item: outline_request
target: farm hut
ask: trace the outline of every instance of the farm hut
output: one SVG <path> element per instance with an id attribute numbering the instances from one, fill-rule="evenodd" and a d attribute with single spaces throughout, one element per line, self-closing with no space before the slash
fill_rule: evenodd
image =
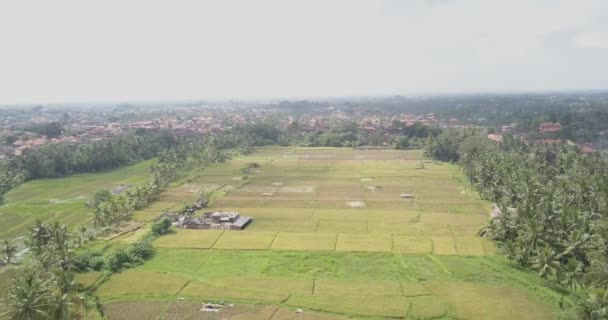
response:
<path id="1" fill-rule="evenodd" d="M 201 311 L 208 312 L 218 312 L 221 310 L 222 306 L 223 305 L 219 304 L 205 303 L 201 309 Z"/>
<path id="2" fill-rule="evenodd" d="M 406 199 L 414 199 L 415 197 L 415 195 L 414 194 L 410 194 L 404 193 L 405 194 L 401 194 L 400 197 Z"/>
<path id="3" fill-rule="evenodd" d="M 235 221 L 234 221 L 230 227 L 230 229 L 235 230 L 242 230 L 248 226 L 253 220 L 251 217 L 241 216 Z"/>

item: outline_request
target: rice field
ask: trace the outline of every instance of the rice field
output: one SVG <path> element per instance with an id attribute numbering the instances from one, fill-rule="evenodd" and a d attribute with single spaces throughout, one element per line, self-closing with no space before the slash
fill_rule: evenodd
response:
<path id="1" fill-rule="evenodd" d="M 120 314 L 111 310 L 152 300 L 158 301 L 162 308 L 154 309 L 155 319 L 224 319 L 196 311 L 197 302 L 211 301 L 233 303 L 237 307 L 229 319 L 395 319 L 553 319 L 561 298 L 560 294 L 545 286 L 535 273 L 512 268 L 506 259 L 498 254 L 492 241 L 474 236 L 488 219 L 490 206 L 470 190 L 456 166 L 426 161 L 421 151 L 363 150 L 324 148 L 277 148 L 259 148 L 254 154 L 209 166 L 169 188 L 160 201 L 133 215 L 134 219 L 147 223 L 166 210 L 192 200 L 196 190 L 209 189 L 218 190 L 209 210 L 237 211 L 256 220 L 244 231 L 193 230 L 175 229 L 153 242 L 158 251 L 153 259 L 140 266 L 113 276 L 96 291 L 115 319 L 120 319 Z M 240 169 L 254 161 L 260 166 L 245 176 Z M 424 161 L 424 169 L 417 169 L 419 161 Z M 414 199 L 401 197 L 405 193 L 414 195 Z M 305 311 L 300 314 L 294 313 L 299 307 Z M 144 319 L 130 314 L 132 319 Z"/>
<path id="2" fill-rule="evenodd" d="M 150 164 L 153 160 L 148 160 L 114 170 L 104 172 L 75 175 L 63 178 L 45 179 L 29 181 L 8 192 L 5 196 L 5 202 L 0 208 L 0 239 L 17 237 L 24 234 L 27 228 L 37 219 L 47 222 L 59 221 L 72 225 L 77 225 L 91 218 L 90 209 L 85 207 L 85 202 L 101 189 L 110 189 L 119 185 L 137 185 L 146 181 Z"/>

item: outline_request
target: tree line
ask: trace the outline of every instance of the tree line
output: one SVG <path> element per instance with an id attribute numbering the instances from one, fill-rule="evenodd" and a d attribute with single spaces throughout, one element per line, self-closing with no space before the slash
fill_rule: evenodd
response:
<path id="1" fill-rule="evenodd" d="M 93 210 L 93 220 L 95 229 L 111 225 L 129 218 L 133 211 L 142 209 L 159 197 L 163 188 L 183 174 L 186 170 L 207 165 L 211 163 L 222 162 L 230 158 L 229 154 L 219 149 L 225 146 L 225 140 L 212 135 L 199 140 L 192 140 L 187 143 L 181 144 L 160 153 L 157 160 L 150 167 L 150 178 L 142 185 L 131 188 L 118 195 L 112 195 L 108 190 L 100 190 L 86 205 Z"/>
<path id="2" fill-rule="evenodd" d="M 29 180 L 35 179 L 60 177 L 74 174 L 96 172 L 115 168 L 155 157 L 163 151 L 184 142 L 169 132 L 147 132 L 143 134 L 130 133 L 95 142 L 78 144 L 64 143 L 50 144 L 31 150 L 24 157 L 13 157 L 8 159 L 0 160 L 0 197 L 13 188 Z"/>
<path id="3" fill-rule="evenodd" d="M 362 129 L 358 123 L 352 122 L 336 123 L 325 129 L 306 133 L 295 120 L 289 127 L 283 129 L 271 121 L 252 124 L 247 124 L 236 128 L 236 132 L 244 140 L 241 145 L 261 146 L 268 145 L 323 147 L 356 147 L 366 145 L 392 147 L 398 149 L 418 148 L 423 146 L 426 138 L 440 134 L 440 129 L 418 124 L 410 126 L 405 126 L 397 120 L 393 125 L 393 129 L 390 133 L 381 128 L 375 131 L 369 131 Z"/>
<path id="4" fill-rule="evenodd" d="M 96 311 L 103 316 L 103 311 L 98 298 L 82 292 L 85 288 L 75 282 L 75 273 L 80 272 L 86 272 L 90 270 L 105 271 L 104 279 L 109 278 L 112 273 L 139 265 L 152 258 L 155 254 L 155 250 L 152 244 L 153 240 L 166 233 L 172 222 L 166 219 L 154 223 L 150 232 L 141 239 L 126 246 L 121 246 L 105 254 L 100 251 L 86 251 L 76 254 L 81 245 L 81 239 L 77 232 L 84 233 L 81 228 L 74 230 L 58 222 L 47 224 L 38 221 L 28 229 L 26 244 L 32 254 L 31 258 L 25 267 L 20 268 L 10 281 L 8 288 L 1 298 L 0 303 L 0 317 L 8 319 L 21 320 L 25 319 L 32 320 L 58 320 L 71 319 L 78 316 L 83 319 L 90 307 L 90 300 L 94 300 Z"/>
<path id="5" fill-rule="evenodd" d="M 608 317 L 608 160 L 598 154 L 588 155 L 581 153 L 577 147 L 562 145 L 546 145 L 528 146 L 507 135 L 499 146 L 474 131 L 442 133 L 437 139 L 430 139 L 425 152 L 437 160 L 457 161 L 482 198 L 492 201 L 496 204 L 493 217 L 480 234 L 497 240 L 510 261 L 522 267 L 536 270 L 539 276 L 558 289 L 570 291 L 576 302 L 576 306 L 566 312 L 566 316 L 573 319 L 604 319 Z"/>
<path id="6" fill-rule="evenodd" d="M 26 244 L 32 253 L 32 258 L 11 281 L 6 296 L 2 302 L 2 315 L 11 319 L 70 319 L 78 309 L 88 309 L 88 297 L 78 295 L 80 289 L 74 280 L 74 273 L 93 270 L 106 272 L 105 278 L 115 272 L 141 264 L 154 256 L 155 250 L 151 241 L 167 232 L 171 226 L 171 222 L 165 218 L 153 224 L 150 232 L 140 240 L 127 246 L 120 246 L 107 253 L 101 251 L 89 250 L 76 254 L 76 250 L 81 247 L 87 228 L 81 225 L 76 231 L 59 223 L 46 224 L 38 221 L 28 230 Z M 94 227 L 107 226 L 128 218 L 133 211 L 144 207 L 159 197 L 163 187 L 181 176 L 185 170 L 228 159 L 229 154 L 221 150 L 230 141 L 216 136 L 209 136 L 201 140 L 192 140 L 161 152 L 155 162 L 150 168 L 150 178 L 143 184 L 118 195 L 113 195 L 107 190 L 99 191 L 87 204 L 94 212 Z M 10 262 L 17 250 L 15 245 L 9 241 L 3 241 L 1 250 L 6 260 Z M 100 302 L 96 299 L 97 312 L 103 313 Z"/>

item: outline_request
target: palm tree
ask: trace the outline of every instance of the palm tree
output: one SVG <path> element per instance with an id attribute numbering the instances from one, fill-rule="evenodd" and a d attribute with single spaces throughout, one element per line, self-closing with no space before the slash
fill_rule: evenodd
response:
<path id="1" fill-rule="evenodd" d="M 515 243 L 511 240 L 507 240 L 505 243 L 504 248 L 503 246 L 506 255 L 509 260 L 509 263 L 513 263 L 511 262 L 516 258 L 517 252 L 517 247 Z"/>
<path id="2" fill-rule="evenodd" d="M 570 287 L 570 291 L 574 291 L 577 286 L 581 284 L 583 267 L 581 263 L 580 263 L 574 259 L 569 259 L 567 264 L 563 265 L 562 269 L 562 273 L 564 277 L 566 284 Z"/>
<path id="3" fill-rule="evenodd" d="M 585 276 L 585 280 L 589 282 L 592 286 L 597 287 L 608 288 L 608 263 L 607 258 L 603 257 L 598 259 L 593 260 L 589 269 L 589 270 Z"/>
<path id="4" fill-rule="evenodd" d="M 544 247 L 537 251 L 535 259 L 533 265 L 533 267 L 539 271 L 539 276 L 547 281 L 549 275 L 553 274 L 557 274 L 560 266 L 559 261 L 555 259 L 555 252 L 549 247 Z"/>
<path id="5" fill-rule="evenodd" d="M 15 255 L 17 251 L 17 247 L 14 244 L 7 240 L 3 240 L 3 242 L 2 247 L 0 251 L 4 256 L 7 264 L 11 264 L 10 263 L 12 259 Z"/>
<path id="6" fill-rule="evenodd" d="M 11 320 L 26 320 L 43 319 L 48 316 L 48 309 L 50 305 L 51 294 L 50 285 L 51 279 L 42 275 L 42 273 L 38 267 L 29 268 L 18 274 L 13 280 L 9 287 L 6 299 L 6 312 L 0 315 L 5 316 Z"/>
<path id="7" fill-rule="evenodd" d="M 49 231 L 47 226 L 38 219 L 30 229 L 26 243 L 31 250 L 37 255 L 41 254 L 43 251 L 43 249 L 47 244 L 49 240 Z"/>
<path id="8" fill-rule="evenodd" d="M 543 228 L 537 219 L 532 219 L 528 220 L 524 226 L 522 237 L 526 244 L 529 250 L 536 250 L 540 246 L 544 244 L 543 234 L 544 232 Z"/>
<path id="9" fill-rule="evenodd" d="M 578 307 L 578 315 L 580 319 L 601 320 L 608 318 L 608 289 L 602 288 L 593 288 L 589 293 L 587 299 L 584 299 Z"/>
<path id="10" fill-rule="evenodd" d="M 57 269 L 53 272 L 53 276 L 55 289 L 52 300 L 54 319 L 60 320 L 65 319 L 69 319 L 70 313 L 69 313 L 71 305 L 82 302 L 75 294 L 76 290 L 76 282 L 74 279 L 74 273 Z"/>
<path id="11" fill-rule="evenodd" d="M 83 239 L 85 238 L 85 234 L 87 230 L 86 226 L 82 225 L 79 228 L 79 232 L 80 232 Z"/>

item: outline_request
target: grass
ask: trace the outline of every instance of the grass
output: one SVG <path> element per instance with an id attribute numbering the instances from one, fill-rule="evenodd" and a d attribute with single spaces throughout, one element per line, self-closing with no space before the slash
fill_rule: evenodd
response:
<path id="1" fill-rule="evenodd" d="M 297 317 L 298 320 L 329 320 L 346 319 L 339 317 L 335 316 L 331 316 L 319 313 L 306 311 L 305 313 L 297 314 L 292 310 L 285 308 L 279 308 L 274 315 L 270 320 L 292 320 Z"/>
<path id="2" fill-rule="evenodd" d="M 338 234 L 328 233 L 293 233 L 279 232 L 272 246 L 272 249 L 283 250 L 299 250 L 322 251 L 334 251 Z"/>
<path id="3" fill-rule="evenodd" d="M 213 280 L 214 284 L 232 288 L 240 288 L 250 290 L 259 290 L 278 293 L 291 293 L 308 294 L 312 293 L 314 287 L 313 280 L 277 278 L 253 278 L 231 277 Z"/>
<path id="4" fill-rule="evenodd" d="M 366 252 L 370 251 L 377 252 L 391 252 L 392 248 L 392 241 L 390 236 L 379 234 L 340 234 L 337 241 L 336 250 L 339 251 L 351 251 Z"/>
<path id="5" fill-rule="evenodd" d="M 431 294 L 431 292 L 420 282 L 402 282 L 401 285 L 402 294 L 405 296 L 409 297 L 426 296 Z"/>
<path id="6" fill-rule="evenodd" d="M 143 210 L 138 210 L 140 211 L 135 211 L 131 216 L 133 220 L 138 221 L 148 222 L 151 221 L 160 215 L 162 212 L 157 211 Z"/>
<path id="7" fill-rule="evenodd" d="M 83 289 L 87 289 L 93 285 L 101 278 L 103 274 L 100 272 L 87 272 L 83 273 L 76 273 L 75 276 L 75 280 L 78 284 L 82 286 Z"/>
<path id="8" fill-rule="evenodd" d="M 492 287 L 461 282 L 444 282 L 440 283 L 429 283 L 431 290 L 449 304 L 449 312 L 452 317 L 457 318 L 480 319 L 553 319 L 550 309 L 533 301 L 528 294 L 519 289 L 504 287 Z"/>
<path id="9" fill-rule="evenodd" d="M 470 237 L 456 237 L 455 240 L 456 249 L 459 255 L 470 256 L 480 256 L 486 254 L 483 243 L 484 242 L 482 238 L 468 236 Z"/>
<path id="10" fill-rule="evenodd" d="M 431 239 L 427 237 L 401 236 L 394 235 L 393 238 L 393 252 L 397 253 L 410 254 L 424 254 L 431 253 L 433 249 L 433 244 Z"/>
<path id="11" fill-rule="evenodd" d="M 190 297 L 195 297 L 199 299 L 218 301 L 231 301 L 240 302 L 245 301 L 250 302 L 261 303 L 278 304 L 290 297 L 288 293 L 280 293 L 267 290 L 261 290 L 239 289 L 213 285 L 198 281 L 193 281 L 188 284 L 180 293 L 181 296 Z"/>
<path id="12" fill-rule="evenodd" d="M 411 308 L 408 317 L 414 319 L 432 319 L 439 318 L 447 314 L 446 304 L 441 300 L 436 297 L 430 296 L 423 296 L 411 299 Z"/>
<path id="13" fill-rule="evenodd" d="M 47 222 L 59 221 L 73 225 L 79 224 L 91 218 L 89 211 L 85 206 L 85 202 L 97 192 L 102 189 L 109 189 L 120 184 L 137 185 L 145 182 L 148 176 L 148 168 L 153 160 L 148 160 L 117 169 L 104 172 L 83 174 L 62 178 L 33 180 L 25 183 L 8 192 L 5 197 L 5 203 L 0 209 L 0 238 L 10 238 L 24 234 L 26 229 L 37 219 Z"/>
<path id="14" fill-rule="evenodd" d="M 424 170 L 414 169 L 422 156 L 420 151 L 364 150 L 321 148 L 260 148 L 254 154 L 201 168 L 182 181 L 172 184 L 156 203 L 142 211 L 135 212 L 133 218 L 147 223 L 165 210 L 191 202 L 197 189 L 220 190 L 208 210 L 235 210 L 255 220 L 245 231 L 175 230 L 153 242 L 158 251 L 154 258 L 142 265 L 112 277 L 95 292 L 107 301 L 160 299 L 173 302 L 163 305 L 161 312 L 148 318 L 169 319 L 196 319 L 196 303 L 208 300 L 242 304 L 267 304 L 275 307 L 246 307 L 224 317 L 203 317 L 203 319 L 333 319 L 337 317 L 375 319 L 397 318 L 418 319 L 476 318 L 487 319 L 548 319 L 559 303 L 560 295 L 544 285 L 535 273 L 516 269 L 503 257 L 496 255 L 495 242 L 474 236 L 488 218 L 489 206 L 461 183 L 462 175 L 453 164 L 425 164 Z M 244 176 L 239 170 L 250 162 L 257 162 L 262 167 Z M 65 203 L 66 218 L 83 218 Z M 40 209 L 41 201 L 31 203 L 23 199 L 21 205 Z M 400 193 L 415 193 L 415 200 L 400 199 Z M 15 217 L 0 214 L 0 219 L 29 219 L 19 214 Z M 363 201 L 366 207 L 354 208 L 346 203 Z M 272 197 L 262 197 L 260 192 L 273 192 Z M 304 314 L 295 314 L 295 308 L 304 308 Z M 120 240 L 136 239 L 137 233 Z M 186 297 L 187 301 L 175 302 L 178 297 Z"/>
<path id="15" fill-rule="evenodd" d="M 209 249 L 215 244 L 224 231 L 222 230 L 202 230 L 176 229 L 154 241 L 154 246 L 162 248 L 188 248 Z"/>
<path id="16" fill-rule="evenodd" d="M 267 320 L 271 319 L 277 311 L 277 307 L 271 306 L 249 305 L 238 304 L 231 308 L 222 308 L 219 312 L 215 313 L 212 312 L 204 313 L 200 311 L 201 307 L 201 303 L 187 302 L 176 302 L 167 307 L 164 312 L 160 315 L 159 319 L 201 320 L 220 320 L 224 319 L 243 320 L 256 320 L 260 319 Z"/>
<path id="17" fill-rule="evenodd" d="M 451 237 L 444 236 L 440 237 L 432 237 L 433 243 L 433 253 L 437 255 L 456 255 L 457 253 L 455 246 L 454 239 Z"/>
<path id="18" fill-rule="evenodd" d="M 388 280 L 381 281 L 377 280 L 373 281 L 357 281 L 326 279 L 325 279 L 315 281 L 314 295 L 348 295 L 365 293 L 371 295 L 402 295 L 402 289 L 400 283 L 397 281 L 386 281 Z"/>
<path id="19" fill-rule="evenodd" d="M 111 280 L 101 285 L 97 292 L 101 297 L 115 297 L 136 295 L 175 295 L 188 283 L 187 279 L 174 275 L 169 275 L 160 273 L 137 271 L 126 271 L 112 276 Z"/>
<path id="20" fill-rule="evenodd" d="M 14 275 L 16 274 L 17 270 L 15 267 L 6 267 L 6 266 L 0 268 L 0 288 L 8 288 L 9 283 L 13 276 Z"/>
<path id="21" fill-rule="evenodd" d="M 249 232 L 227 231 L 222 234 L 213 247 L 217 249 L 269 249 L 277 234 L 276 232 Z"/>
<path id="22" fill-rule="evenodd" d="M 305 307 L 313 310 L 336 313 L 344 313 L 346 310 L 350 315 L 357 316 L 372 316 L 393 317 L 397 318 L 406 316 L 408 312 L 409 306 L 408 298 L 401 296 L 362 295 L 358 296 L 337 295 L 293 295 L 285 304 L 295 307 Z"/>
<path id="23" fill-rule="evenodd" d="M 161 314 L 168 304 L 167 302 L 149 301 L 118 301 L 104 304 L 103 311 L 107 319 L 128 319 L 139 320 L 156 319 Z"/>

